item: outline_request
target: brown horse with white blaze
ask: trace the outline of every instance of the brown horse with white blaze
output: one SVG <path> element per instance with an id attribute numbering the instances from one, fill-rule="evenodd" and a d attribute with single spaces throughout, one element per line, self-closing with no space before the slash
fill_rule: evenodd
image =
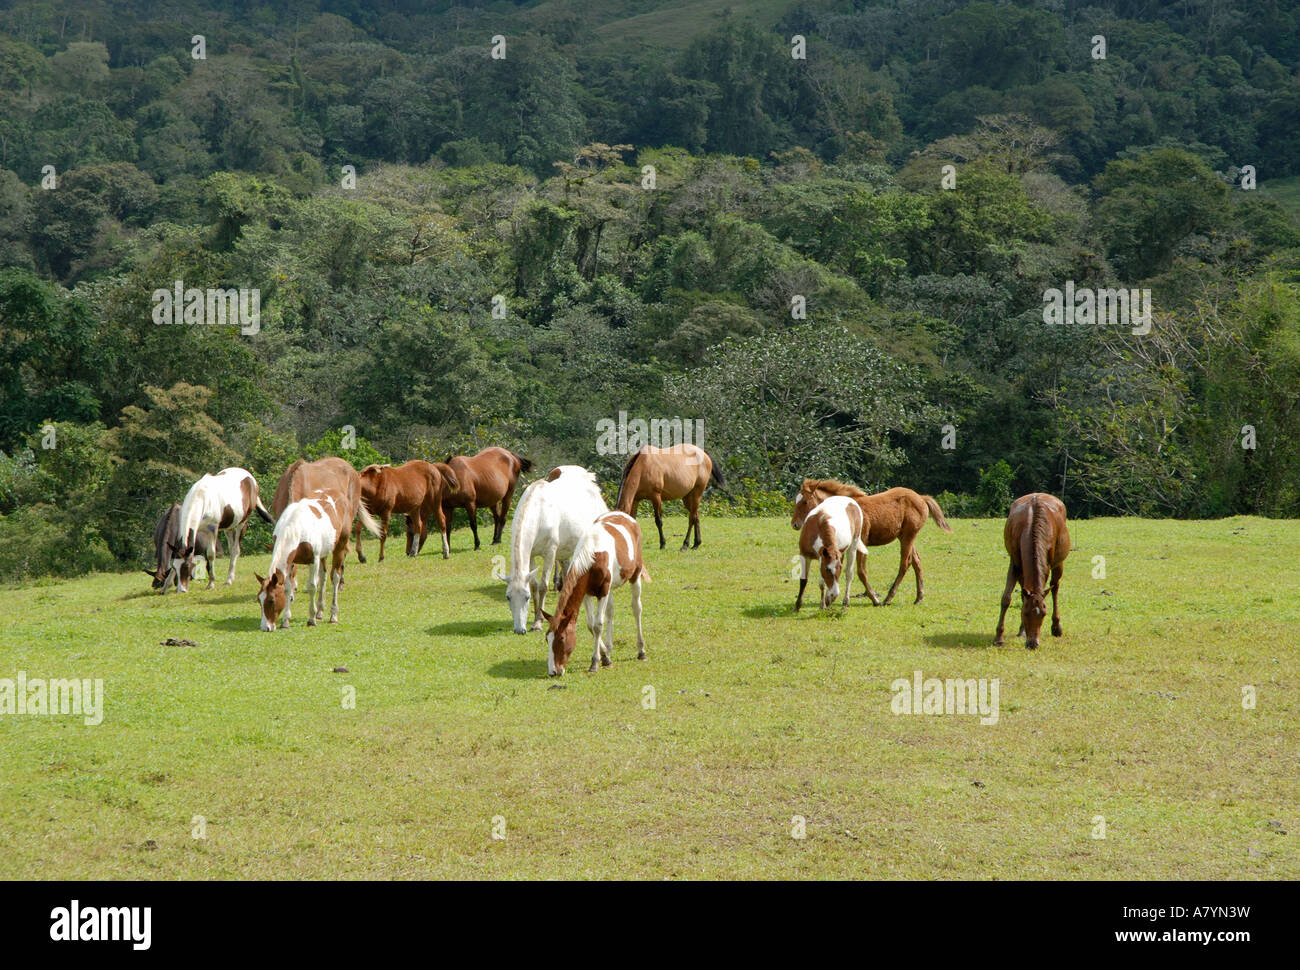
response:
<path id="1" fill-rule="evenodd" d="M 702 447 L 689 443 L 684 443 L 664 448 L 645 445 L 632 455 L 625 464 L 615 505 L 617 509 L 635 518 L 638 505 L 644 498 L 651 501 L 661 549 L 665 548 L 662 513 L 664 501 L 682 499 L 688 514 L 688 525 L 681 549 L 698 548 L 701 543 L 699 512 L 701 497 L 710 483 L 725 487 L 725 480 L 715 461 Z M 689 545 L 692 528 L 695 536 L 694 545 Z"/>
<path id="2" fill-rule="evenodd" d="M 531 470 L 532 462 L 504 448 L 493 446 L 484 449 L 473 456 L 457 456 L 449 458 L 447 463 L 457 484 L 454 489 L 444 490 L 441 502 L 445 523 L 443 527 L 444 555 L 449 552 L 449 540 L 455 508 L 464 508 L 468 514 L 475 550 L 480 549 L 476 513 L 480 506 L 488 507 L 494 522 L 492 544 L 499 544 L 507 519 L 510 504 L 520 474 Z"/>
<path id="3" fill-rule="evenodd" d="M 1010 561 L 995 638 L 995 646 L 1004 644 L 1004 620 L 1017 581 L 1021 586 L 1021 634 L 1025 635 L 1027 649 L 1036 649 L 1046 608 L 1045 595 L 1050 576 L 1050 590 L 1053 602 L 1051 634 L 1059 638 L 1063 633 L 1057 600 L 1064 561 L 1071 548 L 1065 505 L 1058 498 L 1046 493 L 1031 493 L 1017 499 L 1010 508 L 1004 530 L 1004 542 Z"/>
<path id="4" fill-rule="evenodd" d="M 891 602 L 909 567 L 914 570 L 916 583 L 916 604 L 923 600 L 924 590 L 920 557 L 915 548 L 915 538 L 929 517 L 933 517 L 943 532 L 953 532 L 933 496 L 920 494 L 908 488 L 896 487 L 871 496 L 859 488 L 833 479 L 821 480 L 805 479 L 797 496 L 791 522 L 793 529 L 800 529 L 806 516 L 816 506 L 833 495 L 849 496 L 859 505 L 869 526 L 864 538 L 867 546 L 883 546 L 898 540 L 900 547 L 900 566 L 896 577 L 883 603 L 869 584 L 865 572 L 865 556 L 857 559 L 858 575 L 874 605 L 887 605 Z"/>
<path id="5" fill-rule="evenodd" d="M 439 534 L 444 537 L 444 559 L 450 554 L 445 541 L 445 519 L 442 508 L 443 492 L 457 489 L 458 481 L 448 465 L 415 459 L 395 467 L 391 465 L 371 465 L 360 471 L 362 499 L 366 507 L 379 523 L 381 528 L 379 562 L 384 560 L 384 547 L 391 517 L 394 513 L 407 515 L 406 555 L 413 557 L 418 554 L 427 536 L 430 516 L 436 522 Z M 360 542 L 361 522 L 352 526 L 359 562 L 366 563 Z"/>

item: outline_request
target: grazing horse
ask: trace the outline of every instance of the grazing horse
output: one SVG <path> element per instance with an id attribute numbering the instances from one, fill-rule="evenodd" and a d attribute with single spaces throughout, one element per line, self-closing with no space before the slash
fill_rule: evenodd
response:
<path id="1" fill-rule="evenodd" d="M 567 563 L 597 517 L 608 511 L 594 474 L 581 466 L 565 465 L 553 469 L 547 477 L 533 482 L 522 493 L 512 524 L 511 563 L 506 594 L 516 635 L 528 633 L 527 610 L 531 600 L 534 614 L 533 630 L 543 629 L 544 605 L 549 578 L 559 562 Z M 539 555 L 543 561 L 539 568 L 532 569 L 533 562 Z"/>
<path id="2" fill-rule="evenodd" d="M 261 630 L 274 633 L 277 619 L 282 617 L 280 627 L 288 630 L 294 593 L 290 587 L 289 572 L 297 565 L 309 566 L 310 589 L 308 626 L 314 626 L 324 615 L 324 582 L 327 559 L 333 588 L 333 597 L 330 623 L 338 623 L 338 599 L 353 513 L 347 495 L 332 487 L 311 491 L 310 496 L 289 504 L 277 521 L 268 578 L 254 574 L 260 586 L 257 598 L 262 613 Z"/>
<path id="3" fill-rule="evenodd" d="M 662 521 L 663 501 L 682 499 L 688 513 L 688 525 L 682 548 L 698 548 L 700 544 L 699 504 L 704 491 L 711 482 L 719 486 L 725 486 L 723 475 L 712 457 L 703 449 L 693 444 L 685 443 L 665 448 L 644 445 L 629 458 L 623 470 L 616 505 L 617 509 L 634 517 L 640 501 L 648 498 L 652 504 L 662 550 L 666 546 Z M 695 535 L 694 546 L 689 546 L 692 527 Z"/>
<path id="4" fill-rule="evenodd" d="M 842 605 L 847 608 L 855 562 L 859 554 L 863 557 L 868 553 L 861 536 L 870 528 L 859 505 L 849 496 L 830 496 L 806 515 L 801 528 L 799 543 L 802 566 L 799 590 L 795 606 L 796 612 L 800 609 L 808 579 L 809 563 L 815 559 L 819 562 L 820 608 L 825 609 L 839 596 L 839 583 L 842 574 L 845 578 Z"/>
<path id="5" fill-rule="evenodd" d="M 380 528 L 368 511 L 362 495 L 360 474 L 349 462 L 334 456 L 327 456 L 313 461 L 297 460 L 288 467 L 279 481 L 273 500 L 272 510 L 277 521 L 291 503 L 307 498 L 317 490 L 331 489 L 342 495 L 348 504 L 348 534 L 352 532 L 351 523 L 357 519 L 376 537 L 380 537 Z M 291 563 L 289 569 L 290 596 L 296 589 L 296 564 Z"/>
<path id="6" fill-rule="evenodd" d="M 650 580 L 641 556 L 641 532 L 634 518 L 620 511 L 609 511 L 598 517 L 576 548 L 560 592 L 556 615 L 544 614 L 549 624 L 546 632 L 548 673 L 553 676 L 562 675 L 576 643 L 576 624 L 580 604 L 586 602 L 588 628 L 596 640 L 589 672 L 596 672 L 598 663 L 611 666 L 613 605 L 612 590 L 626 583 L 631 587 L 633 614 L 637 629 L 638 660 L 646 658 L 642 622 L 641 584 Z"/>
<path id="7" fill-rule="evenodd" d="M 1010 561 L 995 638 L 995 645 L 1003 645 L 1004 620 L 1016 582 L 1021 584 L 1021 633 L 1025 635 L 1027 649 L 1037 649 L 1042 620 L 1046 614 L 1045 592 L 1050 569 L 1050 588 L 1053 604 L 1051 633 L 1056 638 L 1063 634 L 1057 601 L 1058 590 L 1064 562 L 1070 550 L 1070 539 L 1066 523 L 1066 508 L 1059 499 L 1047 493 L 1031 493 L 1017 499 L 1010 508 L 1004 530 L 1004 542 Z"/>
<path id="8" fill-rule="evenodd" d="M 922 601 L 924 592 L 921 563 L 914 540 L 930 515 L 944 532 L 953 532 L 933 496 L 919 494 L 911 489 L 898 487 L 871 495 L 856 487 L 833 479 L 823 480 L 805 479 L 796 500 L 791 522 L 793 529 L 800 529 L 809 510 L 831 495 L 849 496 L 859 504 L 869 525 L 869 535 L 865 536 L 866 546 L 883 546 L 898 540 L 900 545 L 900 563 L 898 573 L 883 603 L 869 585 L 865 572 L 865 559 L 858 559 L 858 574 L 866 590 L 874 605 L 889 605 L 910 566 L 914 571 L 916 583 L 916 604 Z"/>
<path id="9" fill-rule="evenodd" d="M 472 457 L 460 456 L 450 457 L 447 462 L 458 484 L 456 488 L 443 492 L 442 507 L 445 518 L 444 535 L 444 554 L 448 551 L 454 508 L 466 508 L 476 550 L 480 549 L 476 513 L 480 506 L 489 507 L 494 523 L 492 544 L 499 544 L 519 475 L 531 469 L 532 462 L 504 448 L 493 446 L 484 449 Z"/>
<path id="10" fill-rule="evenodd" d="M 360 472 L 362 502 L 381 525 L 379 562 L 384 560 L 384 548 L 391 515 L 397 513 L 407 515 L 407 532 L 406 556 L 417 556 L 427 535 L 429 516 L 434 516 L 440 535 L 446 530 L 441 504 L 444 491 L 456 489 L 458 482 L 448 466 L 415 459 L 396 467 L 389 465 L 370 465 Z M 360 543 L 361 525 L 359 521 L 352 526 L 359 562 L 367 562 Z M 444 559 L 449 554 L 444 544 Z"/>
<path id="11" fill-rule="evenodd" d="M 186 593 L 196 554 L 202 552 L 207 566 L 209 590 L 214 588 L 213 564 L 219 532 L 225 531 L 229 565 L 225 586 L 233 585 L 240 548 L 240 542 L 250 516 L 254 511 L 267 522 L 274 521 L 260 500 L 257 482 L 249 471 L 234 467 L 224 469 L 214 475 L 205 475 L 191 487 L 182 505 L 175 535 L 180 557 L 188 565 L 187 575 L 178 575 L 178 589 Z M 207 551 L 202 551 L 201 544 L 205 535 L 208 543 Z"/>
<path id="12" fill-rule="evenodd" d="M 155 571 L 143 570 L 145 574 L 151 577 L 153 589 L 160 589 L 165 595 L 172 586 L 180 587 L 182 580 L 187 587 L 192 576 L 190 564 L 180 556 L 180 546 L 177 538 L 182 504 L 175 501 L 157 520 L 153 534 L 156 566 Z M 211 538 L 205 531 L 197 536 L 198 551 L 208 562 L 213 558 Z"/>

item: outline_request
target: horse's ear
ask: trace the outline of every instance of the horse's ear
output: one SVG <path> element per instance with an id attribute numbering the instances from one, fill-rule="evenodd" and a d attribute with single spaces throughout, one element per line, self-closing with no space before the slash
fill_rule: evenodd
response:
<path id="1" fill-rule="evenodd" d="M 543 608 L 542 613 L 543 617 L 549 622 L 553 619 L 553 614 L 546 612 Z"/>
<path id="2" fill-rule="evenodd" d="M 265 579 L 254 571 L 254 577 L 257 581 L 260 587 L 265 584 Z"/>
<path id="3" fill-rule="evenodd" d="M 155 572 L 147 569 L 142 569 L 143 573 L 153 579 L 156 579 L 157 577 Z"/>

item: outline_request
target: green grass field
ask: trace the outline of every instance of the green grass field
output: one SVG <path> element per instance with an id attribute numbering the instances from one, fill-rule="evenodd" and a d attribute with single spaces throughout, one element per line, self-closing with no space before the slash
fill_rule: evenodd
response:
<path id="1" fill-rule="evenodd" d="M 649 660 L 635 662 L 626 590 L 617 592 L 614 667 L 589 676 L 590 637 L 580 628 L 579 650 L 562 685 L 546 677 L 541 634 L 514 635 L 492 559 L 505 545 L 473 552 L 463 525 L 445 563 L 431 541 L 418 561 L 402 558 L 400 538 L 383 564 L 350 562 L 338 626 L 305 627 L 303 606 L 290 632 L 259 633 L 253 574 L 268 562 L 264 552 L 242 558 L 236 587 L 159 597 L 138 572 L 0 591 L 0 677 L 103 677 L 106 712 L 96 727 L 69 716 L 0 715 L 0 878 L 584 878 L 1294 878 L 1300 875 L 1300 694 L 1294 669 L 1300 617 L 1300 523 L 1247 518 L 1197 523 L 1107 519 L 1076 522 L 1061 595 L 1065 634 L 1032 653 L 1010 635 L 1004 648 L 990 646 L 1005 567 L 1000 521 L 955 519 L 952 536 L 929 523 L 920 538 L 928 596 L 915 606 L 910 576 L 892 607 L 792 613 L 794 533 L 785 519 L 704 519 L 704 547 L 679 554 L 684 519 L 673 518 L 668 550 L 649 549 L 645 613 Z M 919 670 L 927 677 L 999 678 L 1000 721 L 985 727 L 973 716 L 894 716 L 890 684 Z M 897 563 L 896 546 L 871 552 L 872 585 L 886 588 Z M 1105 556 L 1106 578 L 1092 579 L 1092 558 Z M 1243 709 L 1244 685 L 1255 687 L 1257 707 Z M 795 815 L 807 820 L 805 838 L 792 837 Z M 168 637 L 193 639 L 196 647 L 160 645 Z"/>

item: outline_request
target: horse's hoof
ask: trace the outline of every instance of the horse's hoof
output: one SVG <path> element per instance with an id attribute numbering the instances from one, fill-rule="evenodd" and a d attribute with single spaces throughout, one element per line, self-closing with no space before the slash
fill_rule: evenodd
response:
<path id="1" fill-rule="evenodd" d="M 336 616 L 332 616 L 329 621 L 331 624 L 335 624 L 339 623 L 339 618 Z"/>
<path id="2" fill-rule="evenodd" d="M 612 666 L 612 660 L 608 658 L 602 658 L 601 663 L 601 667 L 608 667 Z"/>
<path id="3" fill-rule="evenodd" d="M 641 649 L 638 654 L 636 658 L 638 660 L 642 660 L 642 661 L 646 659 L 646 653 L 644 649 Z"/>
<path id="4" fill-rule="evenodd" d="M 596 662 L 593 661 L 591 665 L 588 670 L 588 673 L 593 673 L 597 672 L 598 668 Z"/>
<path id="5" fill-rule="evenodd" d="M 1052 637 L 1059 637 L 1063 636 L 1063 631 L 1062 627 L 1058 624 L 1053 626 L 1052 631 Z"/>
<path id="6" fill-rule="evenodd" d="M 1031 650 L 1036 650 L 1038 645 L 1036 641 L 1034 642 L 1026 641 L 1026 649 Z"/>
<path id="7" fill-rule="evenodd" d="M 1002 635 L 997 635 L 994 641 L 994 646 L 1004 646 L 1004 639 Z"/>

